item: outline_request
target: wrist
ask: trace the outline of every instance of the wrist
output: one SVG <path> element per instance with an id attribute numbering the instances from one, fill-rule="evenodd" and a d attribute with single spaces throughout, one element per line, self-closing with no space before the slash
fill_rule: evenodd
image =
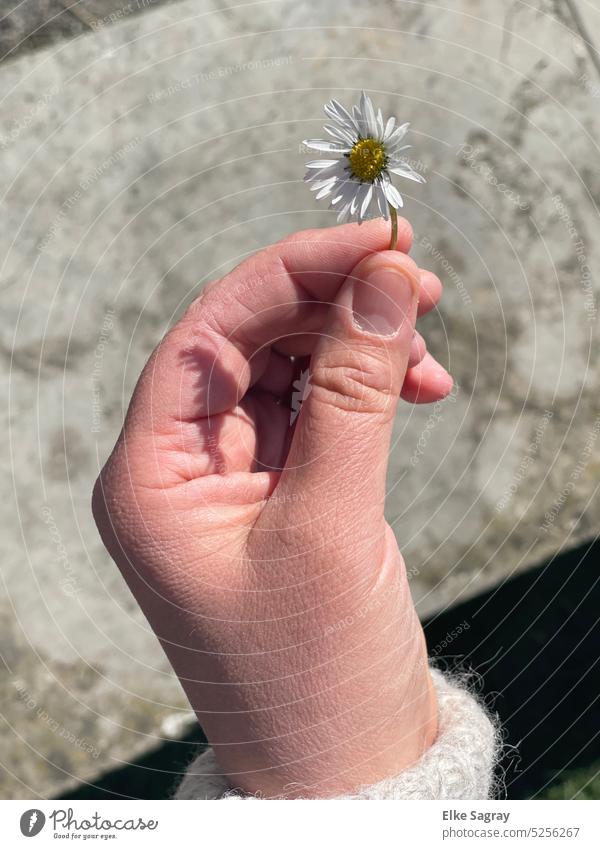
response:
<path id="1" fill-rule="evenodd" d="M 321 640 L 318 661 L 314 656 L 303 674 L 297 671 L 303 664 L 287 661 L 288 675 L 283 674 L 283 667 L 268 682 L 240 687 L 227 685 L 227 693 L 217 686 L 210 695 L 204 690 L 199 716 L 220 765 L 232 788 L 267 798 L 305 796 L 325 798 L 350 792 L 398 773 L 415 763 L 434 741 L 437 730 L 437 704 L 427 662 L 426 649 L 421 627 L 412 609 L 399 628 L 391 627 L 379 607 L 376 627 L 366 616 L 362 627 Z M 227 713 L 222 711 L 227 699 Z"/>
<path id="2" fill-rule="evenodd" d="M 486 708 L 469 689 L 463 675 L 458 682 L 433 670 L 431 676 L 434 684 L 439 714 L 439 728 L 434 742 L 418 761 L 410 767 L 375 784 L 361 786 L 359 790 L 334 797 L 339 799 L 384 800 L 468 799 L 477 800 L 493 798 L 495 787 L 494 767 L 501 754 L 501 738 L 496 717 L 491 716 Z M 215 759 L 213 750 L 209 749 L 200 754 L 189 766 L 176 794 L 176 799 L 214 799 L 239 800 L 260 798 L 237 793 L 232 790 Z"/>

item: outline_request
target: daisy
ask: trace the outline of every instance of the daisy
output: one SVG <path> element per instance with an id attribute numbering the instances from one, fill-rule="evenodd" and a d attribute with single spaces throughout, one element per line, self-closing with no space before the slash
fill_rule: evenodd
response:
<path id="1" fill-rule="evenodd" d="M 303 145 L 312 150 L 330 154 L 336 158 L 315 160 L 307 163 L 306 180 L 318 199 L 329 197 L 331 206 L 339 209 L 337 220 L 342 223 L 355 218 L 359 224 L 369 216 L 369 211 L 373 208 L 387 220 L 391 217 L 392 231 L 390 250 L 395 247 L 397 239 L 397 210 L 403 206 L 402 196 L 391 181 L 391 173 L 421 183 L 426 180 L 409 165 L 402 153 L 411 146 L 402 143 L 409 126 L 408 122 L 397 127 L 395 118 L 391 117 L 384 123 L 380 108 L 375 112 L 371 99 L 362 91 L 359 105 L 354 106 L 351 113 L 333 98 L 323 109 L 332 123 L 323 127 L 333 140 L 307 139 Z"/>

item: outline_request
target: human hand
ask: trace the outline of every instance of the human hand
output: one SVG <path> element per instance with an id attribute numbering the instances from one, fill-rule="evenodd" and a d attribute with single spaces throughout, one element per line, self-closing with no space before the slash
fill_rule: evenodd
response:
<path id="1" fill-rule="evenodd" d="M 434 307 L 442 288 L 434 274 L 421 272 L 405 252 L 411 247 L 410 224 L 400 221 L 398 251 L 385 251 L 389 228 L 377 222 L 298 233 L 252 256 L 221 280 L 209 285 L 155 350 L 138 381 L 121 435 L 97 482 L 92 504 L 101 535 L 163 646 L 232 786 L 267 796 L 332 796 L 395 774 L 419 758 L 436 736 L 436 710 L 422 631 L 410 597 L 403 559 L 383 513 L 388 452 L 397 400 L 434 401 L 449 393 L 453 381 L 413 334 L 416 316 Z M 291 383 L 308 367 L 309 390 L 292 425 L 290 411 Z"/>

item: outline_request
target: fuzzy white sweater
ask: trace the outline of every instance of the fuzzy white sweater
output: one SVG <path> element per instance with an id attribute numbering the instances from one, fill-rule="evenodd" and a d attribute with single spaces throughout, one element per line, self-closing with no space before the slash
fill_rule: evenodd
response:
<path id="1" fill-rule="evenodd" d="M 374 785 L 360 788 L 355 793 L 337 798 L 348 799 L 403 799 L 407 800 L 446 799 L 489 799 L 494 793 L 494 768 L 500 753 L 500 736 L 497 723 L 475 696 L 471 694 L 465 684 L 431 670 L 437 694 L 439 713 L 439 729 L 436 741 L 418 762 L 398 775 L 384 780 Z M 175 799 L 213 799 L 234 800 L 255 799 L 233 789 L 221 772 L 211 748 L 192 760 L 175 795 Z"/>

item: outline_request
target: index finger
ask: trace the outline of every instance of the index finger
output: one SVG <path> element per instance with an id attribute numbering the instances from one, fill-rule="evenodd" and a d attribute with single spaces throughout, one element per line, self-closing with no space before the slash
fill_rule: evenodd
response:
<path id="1" fill-rule="evenodd" d="M 159 345 L 142 373 L 134 397 L 136 423 L 149 432 L 169 431 L 175 423 L 214 415 L 234 407 L 252 382 L 253 372 L 264 363 L 263 351 L 279 338 L 292 333 L 310 332 L 321 328 L 325 313 L 351 269 L 363 258 L 386 248 L 389 240 L 389 225 L 379 220 L 324 229 L 301 231 L 267 248 L 244 261 L 225 277 L 214 284 L 191 306 L 181 321 L 167 335 Z M 412 243 L 412 228 L 406 219 L 399 219 L 398 248 L 407 253 Z"/>

